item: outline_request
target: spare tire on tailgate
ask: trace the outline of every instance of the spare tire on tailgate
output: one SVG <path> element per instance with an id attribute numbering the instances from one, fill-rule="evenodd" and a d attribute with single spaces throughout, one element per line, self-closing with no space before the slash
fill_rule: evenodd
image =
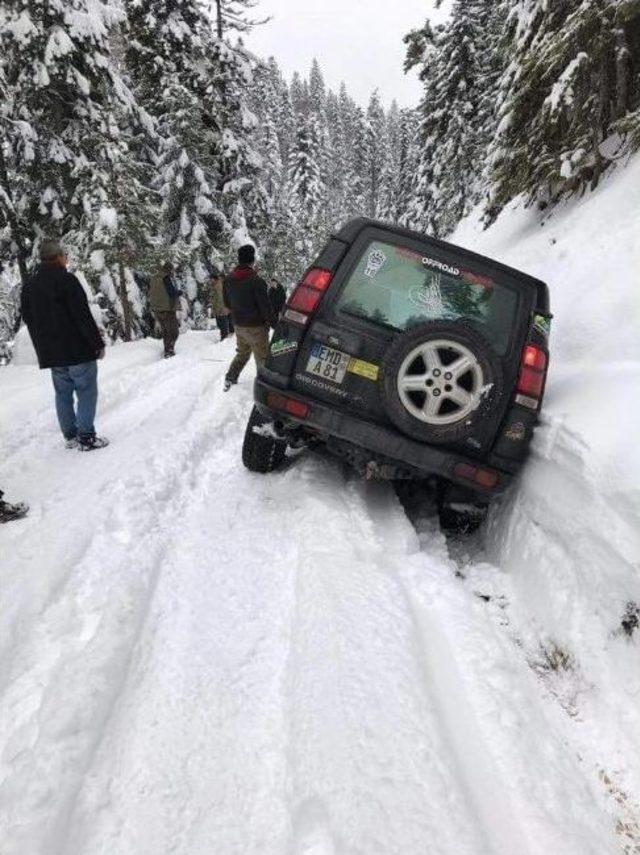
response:
<path id="1" fill-rule="evenodd" d="M 391 421 L 407 436 L 430 443 L 456 443 L 476 435 L 481 421 L 495 410 L 502 397 L 503 383 L 501 365 L 489 344 L 481 333 L 459 322 L 433 321 L 413 328 L 397 336 L 385 356 L 381 381 L 381 392 L 385 409 Z"/>

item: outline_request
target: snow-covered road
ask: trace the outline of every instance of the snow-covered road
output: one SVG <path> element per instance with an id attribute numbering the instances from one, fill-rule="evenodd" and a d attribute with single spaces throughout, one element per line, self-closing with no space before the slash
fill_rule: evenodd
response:
<path id="1" fill-rule="evenodd" d="M 413 528 L 391 487 L 350 480 L 333 462 L 306 454 L 280 473 L 261 478 L 243 470 L 239 452 L 251 398 L 251 375 L 226 396 L 220 382 L 233 345 L 216 343 L 211 332 L 182 336 L 175 360 L 159 361 L 157 343 L 149 340 L 111 348 L 101 368 L 100 428 L 113 442 L 104 452 L 84 455 L 64 450 L 56 432 L 48 375 L 24 364 L 3 370 L 2 483 L 13 497 L 17 483 L 33 507 L 28 519 L 2 528 L 0 654 L 0 852 L 4 855 L 401 855 L 598 855 L 637 851 L 637 775 L 632 735 L 638 716 L 624 707 L 622 689 L 596 703 L 601 686 L 582 685 L 579 669 L 554 663 L 552 647 L 542 647 L 517 583 L 488 561 L 476 542 L 450 549 L 432 519 L 420 519 Z M 620 726 L 611 733 L 601 708 L 612 704 Z M 616 637 L 614 654 L 627 663 L 629 642 Z M 515 494 L 511 516 L 522 513 L 527 494 Z M 531 567 L 532 551 L 523 548 L 523 560 Z M 513 563 L 512 531 L 505 543 Z"/>

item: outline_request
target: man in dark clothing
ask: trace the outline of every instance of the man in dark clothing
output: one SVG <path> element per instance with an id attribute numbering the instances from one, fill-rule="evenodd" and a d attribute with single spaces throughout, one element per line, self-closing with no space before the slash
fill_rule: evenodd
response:
<path id="1" fill-rule="evenodd" d="M 269 298 L 271 303 L 273 315 L 277 319 L 279 318 L 285 305 L 287 298 L 286 290 L 282 284 L 277 279 L 272 278 L 269 284 Z"/>
<path id="2" fill-rule="evenodd" d="M 105 346 L 97 325 L 91 313 L 85 292 L 79 280 L 67 270 L 67 256 L 59 241 L 46 240 L 41 247 L 41 264 L 34 276 L 25 285 L 22 292 L 22 314 L 31 336 L 41 369 L 51 368 L 58 420 L 68 448 L 78 448 L 83 451 L 97 450 L 108 445 L 108 441 L 96 435 L 94 424 L 98 393 L 96 360 L 104 358 Z M 77 410 L 74 404 L 74 393 L 77 399 Z"/>
<path id="3" fill-rule="evenodd" d="M 3 493 L 0 489 L 0 523 L 4 523 L 22 518 L 28 514 L 29 507 L 26 503 L 19 503 L 11 504 L 3 500 Z"/>
<path id="4" fill-rule="evenodd" d="M 176 286 L 172 277 L 173 267 L 171 263 L 166 263 L 161 270 L 150 279 L 149 301 L 151 310 L 161 329 L 164 346 L 164 358 L 169 358 L 175 356 L 175 344 L 179 335 L 179 325 L 177 317 L 177 311 L 179 304 L 179 299 L 182 293 Z"/>
<path id="5" fill-rule="evenodd" d="M 255 262 L 255 248 L 251 245 L 245 245 L 238 249 L 238 265 L 225 280 L 223 290 L 225 305 L 230 309 L 236 334 L 237 350 L 236 355 L 227 372 L 224 384 L 225 392 L 237 382 L 241 372 L 249 360 L 252 353 L 258 365 L 263 365 L 269 355 L 269 332 L 271 327 L 275 325 L 275 318 L 269 297 L 267 284 L 256 272 L 253 266 Z"/>

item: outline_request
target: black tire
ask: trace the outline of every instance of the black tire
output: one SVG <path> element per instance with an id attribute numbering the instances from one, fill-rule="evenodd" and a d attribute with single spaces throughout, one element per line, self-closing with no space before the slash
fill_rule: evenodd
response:
<path id="1" fill-rule="evenodd" d="M 462 535 L 471 534 L 478 530 L 486 518 L 487 512 L 487 507 L 479 507 L 472 511 L 458 510 L 446 505 L 438 507 L 439 522 L 442 530 L 447 534 Z"/>
<path id="2" fill-rule="evenodd" d="M 441 528 L 447 534 L 461 535 L 474 533 L 486 520 L 489 505 L 485 502 L 481 502 L 473 491 L 456 484 L 440 482 L 436 496 L 436 504 Z"/>
<path id="3" fill-rule="evenodd" d="M 281 465 L 285 458 L 287 445 L 286 441 L 276 439 L 270 436 L 254 432 L 254 428 L 269 424 L 268 420 L 263 417 L 255 406 L 251 413 L 246 429 L 242 451 L 242 460 L 244 465 L 249 471 L 263 474 L 271 472 Z"/>
<path id="4" fill-rule="evenodd" d="M 503 397 L 504 387 L 502 368 L 499 360 L 482 334 L 468 326 L 457 322 L 438 321 L 423 324 L 397 336 L 386 353 L 380 383 L 380 391 L 384 407 L 391 421 L 406 435 L 418 440 L 435 444 L 459 443 L 478 436 L 480 424 L 494 413 Z M 403 404 L 398 391 L 397 378 L 402 364 L 411 351 L 420 344 L 443 338 L 462 345 L 474 354 L 482 370 L 486 391 L 476 409 L 459 420 L 450 424 L 438 425 L 426 423 L 413 416 Z M 494 419 L 491 419 L 491 429 L 495 428 Z"/>

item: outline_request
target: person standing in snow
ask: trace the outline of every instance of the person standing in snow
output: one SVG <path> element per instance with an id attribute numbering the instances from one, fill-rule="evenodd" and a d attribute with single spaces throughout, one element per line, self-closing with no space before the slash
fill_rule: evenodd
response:
<path id="1" fill-rule="evenodd" d="M 179 325 L 177 315 L 177 311 L 179 304 L 179 299 L 182 293 L 176 286 L 172 277 L 173 265 L 167 261 L 158 273 L 151 277 L 149 295 L 150 308 L 161 330 L 164 346 L 164 358 L 172 358 L 175 354 L 175 344 L 179 335 Z"/>
<path id="2" fill-rule="evenodd" d="M 109 441 L 96 435 L 94 424 L 98 396 L 97 373 L 97 360 L 104 358 L 105 346 L 101 334 L 90 310 L 86 294 L 79 280 L 67 270 L 67 255 L 61 244 L 54 240 L 44 240 L 40 249 L 41 264 L 35 274 L 25 285 L 22 291 L 22 315 L 30 334 L 41 369 L 51 369 L 54 388 L 57 417 L 68 448 L 78 448 L 84 452 L 99 449 L 108 445 Z"/>
<path id="3" fill-rule="evenodd" d="M 25 503 L 19 503 L 11 504 L 3 500 L 4 493 L 0 489 L 0 523 L 4 523 L 22 518 L 28 514 L 29 506 Z"/>
<path id="4" fill-rule="evenodd" d="M 236 355 L 229 367 L 224 382 L 224 390 L 227 391 L 238 382 L 239 375 L 253 354 L 258 366 L 263 365 L 269 355 L 269 333 L 276 321 L 269 298 L 267 282 L 259 276 L 254 268 L 255 258 L 255 246 L 245 245 L 238 249 L 238 265 L 225 279 L 223 291 L 225 305 L 230 309 L 235 329 L 237 345 Z"/>
<path id="5" fill-rule="evenodd" d="M 274 276 L 269 283 L 269 298 L 271 303 L 273 314 L 277 321 L 279 318 L 284 308 L 287 298 L 286 290 L 282 284 Z"/>
<path id="6" fill-rule="evenodd" d="M 215 271 L 211 279 L 211 302 L 212 312 L 216 320 L 217 325 L 220 332 L 220 340 L 222 341 L 235 331 L 230 311 L 225 304 L 223 295 L 224 279 L 222 273 Z"/>

